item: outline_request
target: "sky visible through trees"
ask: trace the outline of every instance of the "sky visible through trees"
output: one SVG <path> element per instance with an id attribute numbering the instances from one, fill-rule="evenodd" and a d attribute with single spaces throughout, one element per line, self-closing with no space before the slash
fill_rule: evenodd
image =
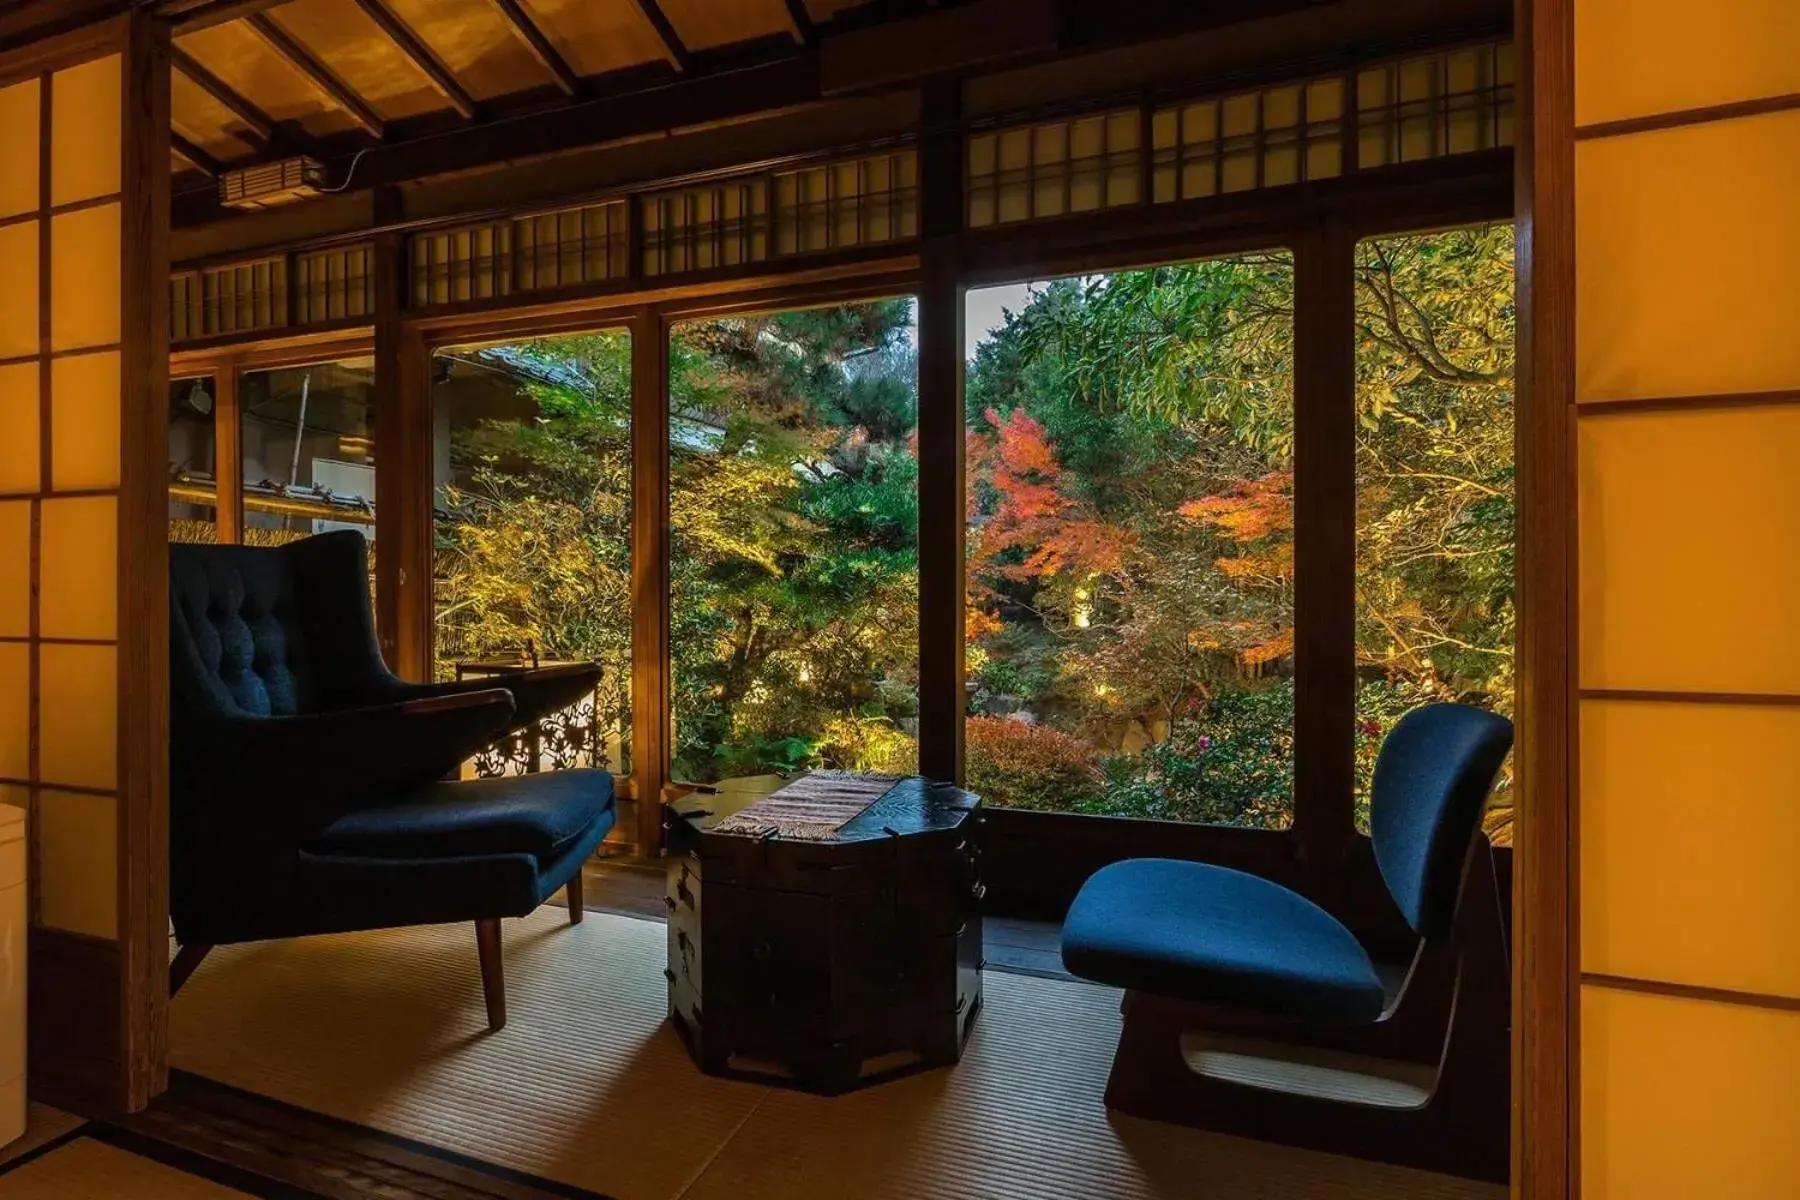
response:
<path id="1" fill-rule="evenodd" d="M 1293 283 L 1289 258 L 1272 253 L 972 293 L 965 407 L 968 473 L 967 753 L 969 785 L 995 804 L 1271 827 L 1290 821 L 1293 760 Z M 678 325 L 671 343 L 672 646 L 676 777 L 696 781 L 822 766 L 901 771 L 916 765 L 918 582 L 915 344 L 911 300 L 893 300 Z M 1362 792 L 1381 736 L 1405 710 L 1435 698 L 1510 708 L 1512 699 L 1512 230 L 1496 226 L 1365 242 L 1357 255 L 1357 742 Z M 468 419 L 449 430 L 450 480 L 438 498 L 439 657 L 478 657 L 533 641 L 545 655 L 629 664 L 629 342 L 605 333 L 482 351 L 526 403 L 523 411 Z"/>

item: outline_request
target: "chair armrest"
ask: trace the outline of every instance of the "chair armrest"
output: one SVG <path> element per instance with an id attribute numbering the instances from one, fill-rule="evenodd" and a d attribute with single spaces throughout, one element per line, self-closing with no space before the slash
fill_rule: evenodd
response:
<path id="1" fill-rule="evenodd" d="M 481 689 L 422 697 L 402 702 L 399 707 L 404 714 L 415 716 L 428 715 L 472 708 L 490 708 L 497 703 L 503 702 L 510 708 L 517 708 L 509 689 L 489 686 Z"/>
<path id="2" fill-rule="evenodd" d="M 315 835 L 341 815 L 374 805 L 394 803 L 456 768 L 471 753 L 503 735 L 513 723 L 514 703 L 508 690 L 489 687 L 478 692 L 288 717 L 187 720 L 178 725 L 172 769 L 180 793 L 202 798 L 240 819 L 252 811 L 259 835 L 295 842 Z"/>
<path id="3" fill-rule="evenodd" d="M 416 684 L 397 681 L 383 689 L 382 699 L 414 701 L 475 693 L 499 687 L 511 692 L 516 708 L 512 729 L 527 725 L 577 702 L 594 691 L 603 672 L 597 663 L 572 663 L 531 669 L 514 674 L 428 684 Z"/>

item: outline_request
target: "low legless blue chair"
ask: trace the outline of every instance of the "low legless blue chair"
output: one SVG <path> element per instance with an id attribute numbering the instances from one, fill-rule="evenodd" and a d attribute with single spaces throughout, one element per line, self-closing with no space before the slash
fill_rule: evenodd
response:
<path id="1" fill-rule="evenodd" d="M 1061 955 L 1072 974 L 1125 989 L 1125 1024 L 1107 1089 L 1107 1106 L 1135 1115 L 1486 1179 L 1507 1178 L 1510 973 L 1491 850 L 1480 817 L 1513 738 L 1509 720 L 1471 707 L 1440 703 L 1410 713 L 1390 732 L 1377 759 L 1371 798 L 1372 851 L 1387 889 L 1419 942 L 1409 969 L 1391 987 L 1353 932 L 1315 903 L 1271 881 L 1224 867 L 1165 859 L 1127 860 L 1101 869 L 1082 887 L 1065 921 Z M 1445 985 L 1435 990 L 1419 981 L 1441 966 Z"/>
<path id="2" fill-rule="evenodd" d="M 573 770 L 473 781 L 445 781 L 472 751 L 593 691 L 598 667 L 553 668 L 509 678 L 504 689 L 485 682 L 412 685 L 393 677 L 380 658 L 370 609 L 363 538 L 340 530 L 275 548 L 199 545 L 171 546 L 171 913 L 180 951 L 170 969 L 173 994 L 216 944 L 431 923 L 474 921 L 490 1027 L 506 1021 L 499 918 L 527 915 L 566 884 L 571 922 L 581 920 L 581 868 L 615 822 L 612 777 L 602 770 Z"/>

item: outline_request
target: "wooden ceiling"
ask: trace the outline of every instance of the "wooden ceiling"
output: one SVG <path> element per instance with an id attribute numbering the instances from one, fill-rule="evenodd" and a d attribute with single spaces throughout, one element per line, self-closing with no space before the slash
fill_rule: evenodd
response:
<path id="1" fill-rule="evenodd" d="M 297 153 L 336 158 L 365 147 L 389 146 L 502 117 L 800 55 L 823 34 L 902 18 L 928 9 L 927 0 L 466 0 L 163 0 L 175 25 L 172 118 L 177 191 L 202 188 L 223 169 Z"/>

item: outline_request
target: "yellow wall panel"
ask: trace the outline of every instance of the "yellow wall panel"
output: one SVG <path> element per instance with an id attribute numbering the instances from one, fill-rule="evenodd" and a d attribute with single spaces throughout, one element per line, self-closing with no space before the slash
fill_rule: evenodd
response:
<path id="1" fill-rule="evenodd" d="M 0 367 L 0 494 L 36 492 L 40 488 L 41 466 L 41 449 L 39 435 L 40 391 L 41 371 L 36 361 Z"/>
<path id="2" fill-rule="evenodd" d="M 0 290 L 0 359 L 17 358 L 38 353 L 40 349 L 39 304 L 39 223 L 34 220 L 0 227 L 0 264 L 4 264 L 5 284 Z"/>
<path id="3" fill-rule="evenodd" d="M 1590 972 L 1800 998 L 1800 956 L 1794 950 L 1794 931 L 1800 928 L 1800 886 L 1796 886 L 1792 848 L 1800 843 L 1800 804 L 1795 803 L 1794 755 L 1800 744 L 1800 708 L 1589 701 L 1581 706 L 1581 967 Z"/>
<path id="4" fill-rule="evenodd" d="M 1800 694 L 1800 473 L 1800 405 L 1592 416 L 1580 421 L 1580 683 L 1585 688 Z"/>
<path id="5" fill-rule="evenodd" d="M 109 939 L 117 936 L 117 800 L 111 796 L 60 792 L 48 789 L 40 791 L 35 842 L 38 852 L 38 883 L 39 917 L 43 926 Z"/>
<path id="6" fill-rule="evenodd" d="M 40 647 L 40 779 L 49 783 L 108 789 L 116 787 L 117 736 L 116 648 L 109 646 L 45 644 Z"/>
<path id="7" fill-rule="evenodd" d="M 112 56 L 55 73 L 52 80 L 51 205 L 59 206 L 115 194 L 121 190 L 122 148 L 122 74 L 120 57 Z"/>
<path id="8" fill-rule="evenodd" d="M 1800 92 L 1800 7 L 1791 0 L 1733 0 L 1725 4 L 1697 4 L 1689 0 L 1580 0 L 1575 4 L 1576 80 L 1576 122 L 1592 124 Z"/>
<path id="9" fill-rule="evenodd" d="M 1791 1200 L 1800 1177 L 1800 1086 L 1800 1014 L 1587 987 L 1582 992 L 1580 1133 L 1582 1200 Z"/>
<path id="10" fill-rule="evenodd" d="M 40 605 L 41 636 L 53 638 L 112 639 L 117 637 L 117 500 L 110 496 L 49 499 L 42 502 Z"/>
<path id="11" fill-rule="evenodd" d="M 0 637 L 23 637 L 29 635 L 30 564 L 30 503 L 26 501 L 0 502 Z"/>
<path id="12" fill-rule="evenodd" d="M 119 484 L 121 465 L 120 434 L 120 357 L 116 350 L 57 359 L 53 362 L 51 378 L 51 420 L 52 480 L 56 490 L 116 488 Z"/>
<path id="13" fill-rule="evenodd" d="M 0 89 L 0 147 L 5 147 L 5 161 L 0 166 L 0 219 L 40 209 L 40 156 L 38 151 L 41 120 L 39 104 L 40 84 L 35 79 Z"/>
<path id="14" fill-rule="evenodd" d="M 30 681 L 30 648 L 22 643 L 0 642 L 0 777 L 22 780 L 30 777 L 29 739 Z"/>
<path id="15" fill-rule="evenodd" d="M 52 217 L 51 248 L 51 346 L 58 351 L 115 344 L 120 341 L 121 317 L 121 206 L 115 202 Z"/>
<path id="16" fill-rule="evenodd" d="M 1800 110 L 1577 143 L 1577 395 L 1582 401 L 1749 392 L 1800 387 L 1800 244 L 1800 222 L 1794 219 L 1795 196 L 1800 194 Z"/>

